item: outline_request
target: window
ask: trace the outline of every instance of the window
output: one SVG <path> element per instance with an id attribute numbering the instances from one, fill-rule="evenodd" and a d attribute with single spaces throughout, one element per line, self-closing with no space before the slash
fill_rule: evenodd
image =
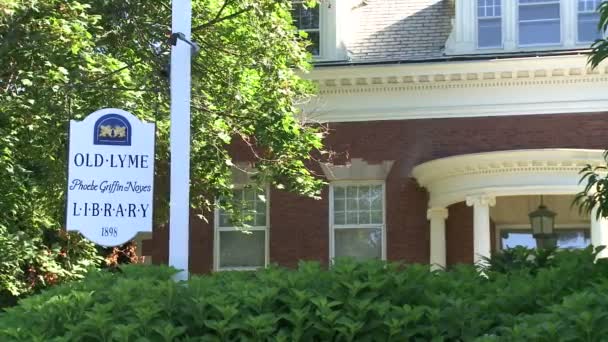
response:
<path id="1" fill-rule="evenodd" d="M 580 249 L 585 248 L 590 245 L 590 233 L 589 229 L 556 229 L 555 232 L 557 236 L 557 248 L 565 248 Z M 529 248 L 536 248 L 536 242 L 530 230 L 501 230 L 500 243 L 501 249 L 511 248 L 517 246 L 523 246 Z"/>
<path id="2" fill-rule="evenodd" d="M 578 7 L 577 41 L 580 42 L 592 42 L 602 37 L 602 35 L 598 29 L 599 17 L 599 13 L 596 11 L 602 0 L 578 0 Z"/>
<path id="3" fill-rule="evenodd" d="M 519 0 L 518 12 L 519 24 L 519 45 L 559 44 L 561 40 L 560 5 L 560 0 Z"/>
<path id="4" fill-rule="evenodd" d="M 360 260 L 383 258 L 384 220 L 384 184 L 371 184 L 332 185 L 332 220 L 330 224 L 331 246 L 331 257 L 350 257 Z"/>
<path id="5" fill-rule="evenodd" d="M 292 16 L 295 25 L 298 29 L 307 33 L 307 39 L 311 42 L 307 50 L 314 56 L 320 56 L 321 53 L 320 48 L 320 5 L 318 4 L 313 8 L 307 8 L 302 1 L 293 1 L 292 6 Z"/>
<path id="6" fill-rule="evenodd" d="M 445 51 L 446 55 L 477 54 L 493 53 L 500 51 L 509 52 L 577 49 L 588 48 L 595 40 L 606 37 L 606 32 L 598 30 L 599 17 L 598 8 L 606 1 L 600 0 L 455 0 L 456 4 L 455 20 L 452 31 L 446 42 Z"/>
<path id="7" fill-rule="evenodd" d="M 215 266 L 216 270 L 237 269 L 254 269 L 266 266 L 267 262 L 268 234 L 268 203 L 265 193 L 251 188 L 234 189 L 233 193 L 236 203 L 241 207 L 244 223 L 247 227 L 247 232 L 241 231 L 232 221 L 229 214 L 221 210 L 217 211 L 215 242 Z"/>
<path id="8" fill-rule="evenodd" d="M 501 0 L 477 0 L 477 17 L 478 21 L 477 42 L 479 48 L 502 47 L 502 29 L 501 6 Z"/>

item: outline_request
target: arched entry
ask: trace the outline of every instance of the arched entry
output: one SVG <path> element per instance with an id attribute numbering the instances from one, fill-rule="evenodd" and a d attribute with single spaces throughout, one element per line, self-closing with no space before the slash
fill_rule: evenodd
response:
<path id="1" fill-rule="evenodd" d="M 446 266 L 445 220 L 448 214 L 447 207 L 452 204 L 465 201 L 468 206 L 472 206 L 474 211 L 473 230 L 473 245 L 474 261 L 477 262 L 483 257 L 489 256 L 491 248 L 490 227 L 490 207 L 496 205 L 496 197 L 522 195 L 573 195 L 581 190 L 579 171 L 586 165 L 599 165 L 604 163 L 603 150 L 569 149 L 538 149 L 534 150 L 523 150 L 501 151 L 461 155 L 438 159 L 420 164 L 413 169 L 412 175 L 420 185 L 426 188 L 429 194 L 429 208 L 427 214 L 431 226 L 430 239 L 430 262 L 435 265 Z M 608 245 L 608 220 L 595 220 L 592 214 L 591 221 L 591 240 L 594 245 Z"/>

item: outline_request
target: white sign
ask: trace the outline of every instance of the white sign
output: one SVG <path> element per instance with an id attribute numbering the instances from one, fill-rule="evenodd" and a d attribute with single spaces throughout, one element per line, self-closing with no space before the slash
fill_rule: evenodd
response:
<path id="1" fill-rule="evenodd" d="M 139 232 L 152 232 L 155 124 L 143 122 L 130 113 L 123 110 L 110 108 L 94 112 L 80 122 L 72 120 L 70 124 L 68 193 L 67 200 L 67 230 L 80 232 L 91 241 L 104 246 L 116 246 L 131 240 Z"/>

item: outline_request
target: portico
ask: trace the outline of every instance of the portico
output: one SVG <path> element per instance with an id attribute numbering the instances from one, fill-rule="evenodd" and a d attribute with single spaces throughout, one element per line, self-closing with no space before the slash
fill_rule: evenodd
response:
<path id="1" fill-rule="evenodd" d="M 599 165 L 604 162 L 602 150 L 568 149 L 538 149 L 534 150 L 523 150 L 501 151 L 460 155 L 432 160 L 414 167 L 412 174 L 419 184 L 427 189 L 429 196 L 427 216 L 430 222 L 430 264 L 437 268 L 446 266 L 446 220 L 448 216 L 448 206 L 460 202 L 464 202 L 473 209 L 473 259 L 476 264 L 484 257 L 490 256 L 493 243 L 491 229 L 490 208 L 496 205 L 498 197 L 550 195 L 573 195 L 581 191 L 579 171 L 587 164 Z M 595 246 L 608 244 L 608 219 L 596 219 L 593 213 L 589 216 L 591 231 L 591 243 Z"/>

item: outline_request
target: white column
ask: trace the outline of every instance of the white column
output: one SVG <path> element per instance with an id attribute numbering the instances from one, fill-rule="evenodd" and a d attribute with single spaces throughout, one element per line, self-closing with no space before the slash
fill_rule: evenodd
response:
<path id="1" fill-rule="evenodd" d="M 591 213 L 591 242 L 594 247 L 600 246 L 604 246 L 608 247 L 608 218 L 596 218 L 596 209 L 593 209 Z M 604 249 L 598 256 L 598 258 L 604 258 L 608 257 L 608 250 Z"/>
<path id="2" fill-rule="evenodd" d="M 448 216 L 448 209 L 441 207 L 429 208 L 427 212 L 427 218 L 430 222 L 430 260 L 431 270 L 442 269 L 446 268 L 446 242 L 445 221 Z"/>
<path id="3" fill-rule="evenodd" d="M 170 166 L 170 220 L 169 243 L 169 265 L 181 271 L 175 276 L 175 280 L 184 280 L 188 279 L 189 239 L 189 206 L 190 158 L 190 107 L 191 85 L 191 62 L 192 54 L 190 45 L 178 38 L 176 44 L 172 47 L 171 56 L 170 84 L 171 90 L 171 119 L 170 142 L 171 161 Z M 192 11 L 191 0 L 172 0 L 172 33 L 183 33 L 186 39 L 191 40 L 191 17 Z"/>
<path id="4" fill-rule="evenodd" d="M 504 51 L 513 50 L 517 48 L 518 37 L 516 37 L 516 33 L 518 30 L 516 27 L 517 23 L 516 19 L 517 17 L 518 5 L 518 1 L 502 1 L 503 9 L 502 13 L 503 15 L 503 43 Z"/>
<path id="5" fill-rule="evenodd" d="M 576 44 L 576 25 L 578 9 L 578 1 L 562 1 L 560 11 L 561 11 L 562 29 L 562 40 L 564 47 L 574 48 Z"/>
<path id="6" fill-rule="evenodd" d="M 476 264 L 482 261 L 482 257 L 491 257 L 490 219 L 489 208 L 495 205 L 495 197 L 484 194 L 478 194 L 465 197 L 467 206 L 473 206 L 474 212 L 474 227 L 473 231 L 474 247 L 474 263 Z"/>

